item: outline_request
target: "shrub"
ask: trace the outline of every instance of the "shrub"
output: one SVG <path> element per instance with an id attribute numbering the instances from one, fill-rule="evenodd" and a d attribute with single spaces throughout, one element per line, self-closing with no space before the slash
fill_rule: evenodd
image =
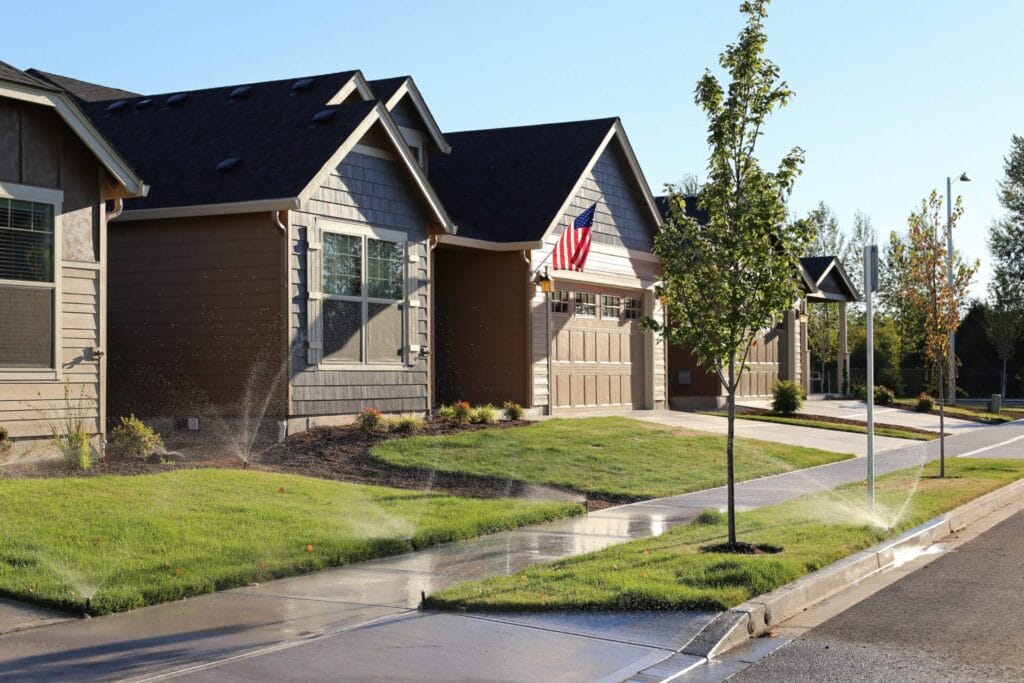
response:
<path id="1" fill-rule="evenodd" d="M 498 416 L 498 411 L 497 407 L 491 404 L 485 404 L 472 410 L 470 421 L 477 424 L 493 424 L 497 422 Z"/>
<path id="2" fill-rule="evenodd" d="M 73 430 L 54 435 L 54 441 L 64 458 L 67 468 L 87 470 L 92 466 L 92 451 L 89 441 L 89 437 L 83 426 L 79 426 Z"/>
<path id="3" fill-rule="evenodd" d="M 898 368 L 885 368 L 878 371 L 877 379 L 877 385 L 888 387 L 893 391 L 894 395 L 899 396 L 903 396 L 905 392 L 905 387 L 902 374 Z"/>
<path id="4" fill-rule="evenodd" d="M 453 417 L 454 421 L 463 424 L 470 422 L 473 413 L 471 405 L 465 401 L 458 401 L 453 407 L 454 414 Z"/>
<path id="5" fill-rule="evenodd" d="M 64 390 L 63 410 L 52 417 L 46 413 L 46 421 L 54 443 L 63 455 L 67 466 L 71 468 L 90 469 L 92 462 L 92 451 L 89 441 L 89 436 L 85 428 L 85 421 L 95 408 L 95 402 L 85 394 L 84 387 L 79 387 L 78 395 L 73 397 L 69 380 L 65 379 Z"/>
<path id="6" fill-rule="evenodd" d="M 380 411 L 374 408 L 364 408 L 359 414 L 356 419 L 357 427 L 364 433 L 371 434 L 382 430 L 385 425 L 384 420 Z"/>
<path id="7" fill-rule="evenodd" d="M 157 448 L 162 445 L 161 436 L 134 415 L 127 417 L 121 417 L 119 425 L 114 428 L 111 435 L 111 445 L 119 454 L 145 458 L 153 454 Z"/>
<path id="8" fill-rule="evenodd" d="M 403 434 L 415 434 L 422 430 L 424 422 L 421 418 L 413 416 L 405 416 L 392 420 L 389 425 L 392 432 Z"/>
<path id="9" fill-rule="evenodd" d="M 437 409 L 436 414 L 437 417 L 442 420 L 451 421 L 455 420 L 456 416 L 456 411 L 455 406 L 443 404 Z"/>
<path id="10" fill-rule="evenodd" d="M 926 393 L 923 392 L 918 395 L 914 407 L 915 411 L 927 413 L 933 409 L 934 405 L 934 401 L 932 397 Z"/>
<path id="11" fill-rule="evenodd" d="M 875 388 L 875 404 L 884 406 L 891 405 L 895 399 L 895 394 L 890 388 L 880 385 Z"/>
<path id="12" fill-rule="evenodd" d="M 524 413 L 522 406 L 517 403 L 510 401 L 506 401 L 503 405 L 503 411 L 505 419 L 512 421 L 522 420 Z"/>
<path id="13" fill-rule="evenodd" d="M 803 404 L 804 400 L 804 396 L 802 387 L 796 383 L 791 381 L 777 381 L 773 387 L 773 398 L 771 404 L 771 409 L 773 413 L 784 415 L 790 415 L 799 411 Z"/>
<path id="14" fill-rule="evenodd" d="M 7 429 L 0 425 L 0 443 L 1 443 L 7 440 L 9 434 Z"/>
<path id="15" fill-rule="evenodd" d="M 867 401 L 867 389 L 865 384 L 861 383 L 855 383 L 853 386 L 853 394 L 855 398 L 861 401 Z"/>

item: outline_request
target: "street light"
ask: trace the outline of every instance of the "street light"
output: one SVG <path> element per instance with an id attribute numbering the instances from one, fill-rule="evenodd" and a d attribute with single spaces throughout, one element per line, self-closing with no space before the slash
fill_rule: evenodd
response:
<path id="1" fill-rule="evenodd" d="M 954 283 L 954 257 L 953 250 L 951 192 L 952 184 L 958 181 L 965 182 L 971 182 L 971 178 L 963 171 L 956 179 L 947 176 L 947 271 L 948 282 L 952 291 Z M 949 349 L 950 353 L 949 364 L 949 387 L 948 394 L 950 403 L 955 405 L 957 401 L 956 396 L 956 364 L 955 341 L 955 330 L 951 330 L 949 334 Z"/>

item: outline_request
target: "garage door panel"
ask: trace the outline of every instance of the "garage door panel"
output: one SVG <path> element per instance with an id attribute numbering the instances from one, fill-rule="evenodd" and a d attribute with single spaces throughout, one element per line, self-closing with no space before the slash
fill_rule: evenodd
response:
<path id="1" fill-rule="evenodd" d="M 610 334 L 607 332 L 600 331 L 596 333 L 597 343 L 597 361 L 607 363 L 610 358 L 610 346 L 613 342 L 614 334 Z"/>

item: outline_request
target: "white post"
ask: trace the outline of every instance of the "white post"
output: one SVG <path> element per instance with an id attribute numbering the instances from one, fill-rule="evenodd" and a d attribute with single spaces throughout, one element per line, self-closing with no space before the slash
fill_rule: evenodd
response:
<path id="1" fill-rule="evenodd" d="M 946 204 L 947 212 L 947 277 L 951 290 L 954 283 L 954 271 L 952 225 L 951 189 L 952 181 L 951 177 L 947 177 L 947 200 Z M 957 404 L 956 389 L 956 369 L 955 330 L 950 330 L 949 335 L 949 359 L 948 400 L 951 405 Z"/>
<path id="2" fill-rule="evenodd" d="M 868 503 L 869 509 L 873 509 L 874 503 L 874 362 L 873 354 L 874 350 L 873 335 L 873 292 L 876 288 L 877 274 L 877 246 L 867 244 L 864 248 L 864 273 L 866 312 L 866 376 L 867 428 L 867 475 Z"/>

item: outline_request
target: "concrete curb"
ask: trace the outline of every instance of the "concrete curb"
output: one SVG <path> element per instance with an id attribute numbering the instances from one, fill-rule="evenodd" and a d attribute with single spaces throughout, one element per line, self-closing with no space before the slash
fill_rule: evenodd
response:
<path id="1" fill-rule="evenodd" d="M 768 633 L 773 625 L 789 619 L 807 608 L 892 565 L 901 556 L 933 544 L 943 538 L 1008 505 L 1024 498 L 1024 478 L 987 494 L 905 532 L 899 536 L 866 549 L 801 578 L 794 582 L 726 611 L 705 628 L 707 636 L 703 632 L 682 650 L 684 654 L 711 659 L 749 640 Z"/>

